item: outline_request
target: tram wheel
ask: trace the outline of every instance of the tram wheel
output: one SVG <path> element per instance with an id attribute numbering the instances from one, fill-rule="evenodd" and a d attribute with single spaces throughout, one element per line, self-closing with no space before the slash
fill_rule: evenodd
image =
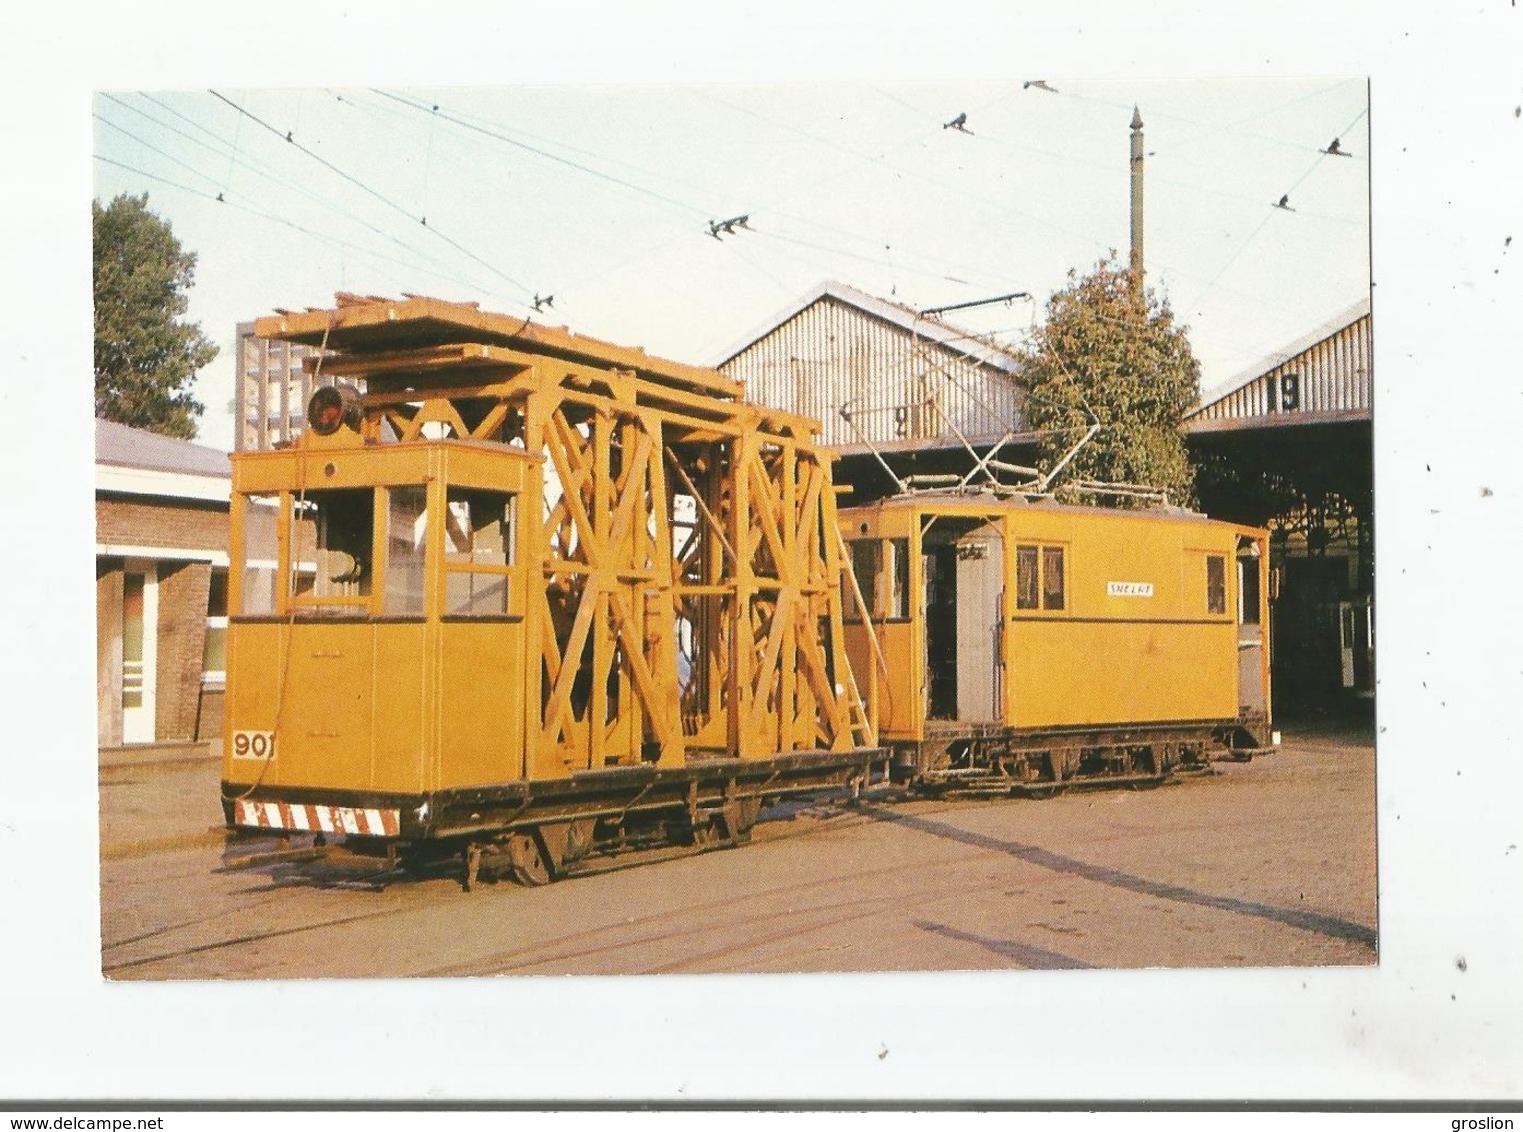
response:
<path id="1" fill-rule="evenodd" d="M 536 887 L 548 884 L 554 879 L 550 863 L 535 833 L 531 831 L 517 831 L 510 835 L 506 844 L 512 876 L 518 883 L 527 887 Z"/>
<path id="2" fill-rule="evenodd" d="M 695 849 L 704 850 L 717 847 L 723 839 L 715 817 L 711 813 L 703 816 L 691 828 L 691 844 Z"/>

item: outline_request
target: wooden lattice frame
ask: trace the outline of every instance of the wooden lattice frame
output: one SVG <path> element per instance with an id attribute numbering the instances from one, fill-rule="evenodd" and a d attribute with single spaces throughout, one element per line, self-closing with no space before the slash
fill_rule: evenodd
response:
<path id="1" fill-rule="evenodd" d="M 256 334 L 320 344 L 331 351 L 307 363 L 327 376 L 364 384 L 362 436 L 370 444 L 406 444 L 446 438 L 509 445 L 541 458 L 528 472 L 525 497 L 547 499 L 538 522 L 526 506 L 529 570 L 537 563 L 545 585 L 531 588 L 524 623 L 529 663 L 525 702 L 542 708 L 527 713 L 525 772 L 535 778 L 646 761 L 672 767 L 696 758 L 758 758 L 803 750 L 843 751 L 875 745 L 875 729 L 847 661 L 842 626 L 843 559 L 829 456 L 813 442 L 816 422 L 749 404 L 726 376 L 597 342 L 432 300 L 352 301 L 333 309 L 260 321 Z M 439 336 L 468 339 L 421 346 L 404 333 L 410 319 Z M 694 500 L 688 522 L 672 513 L 679 494 Z M 679 670 L 678 654 L 693 656 L 688 675 Z"/>

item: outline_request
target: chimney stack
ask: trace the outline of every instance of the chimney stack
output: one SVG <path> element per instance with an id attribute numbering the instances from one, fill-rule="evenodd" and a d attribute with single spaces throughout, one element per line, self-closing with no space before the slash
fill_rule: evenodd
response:
<path id="1" fill-rule="evenodd" d="M 1130 153 L 1131 191 L 1130 205 L 1131 209 L 1130 232 L 1131 243 L 1130 264 L 1140 290 L 1144 271 L 1143 196 L 1144 180 L 1144 159 L 1143 122 L 1140 116 L 1140 111 L 1134 104 L 1134 113 L 1131 123 Z"/>

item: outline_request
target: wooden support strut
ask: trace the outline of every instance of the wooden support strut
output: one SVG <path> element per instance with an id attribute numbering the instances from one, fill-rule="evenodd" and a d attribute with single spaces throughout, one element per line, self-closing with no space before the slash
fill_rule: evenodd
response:
<path id="1" fill-rule="evenodd" d="M 803 749 L 845 750 L 873 736 L 846 662 L 840 588 L 844 560 L 837 541 L 829 461 L 813 444 L 817 423 L 746 403 L 742 386 L 721 374 L 453 304 L 411 297 L 405 301 L 350 299 L 334 311 L 287 315 L 261 322 L 258 333 L 301 343 L 331 324 L 324 371 L 364 383 L 362 435 L 366 446 L 433 442 L 512 446 L 531 460 L 521 474 L 525 501 L 515 554 L 535 583 L 522 608 L 525 705 L 521 775 L 528 779 L 650 759 L 674 767 L 699 746 L 744 759 Z M 678 490 L 690 494 L 698 515 L 687 541 L 674 546 L 672 499 Z M 679 677 L 678 647 L 690 648 L 694 670 Z"/>

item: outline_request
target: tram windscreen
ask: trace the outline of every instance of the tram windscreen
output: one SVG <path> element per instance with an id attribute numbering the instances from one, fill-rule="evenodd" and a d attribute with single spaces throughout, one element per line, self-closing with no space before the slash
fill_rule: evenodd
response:
<path id="1" fill-rule="evenodd" d="M 288 593 L 310 612 L 363 614 L 366 597 L 371 593 L 374 537 L 374 488 L 312 490 L 293 500 L 288 573 Z"/>
<path id="2" fill-rule="evenodd" d="M 242 500 L 242 557 L 240 614 L 258 616 L 274 614 L 276 607 L 275 596 L 279 565 L 278 560 L 277 519 L 280 497 L 272 495 L 243 495 Z"/>

